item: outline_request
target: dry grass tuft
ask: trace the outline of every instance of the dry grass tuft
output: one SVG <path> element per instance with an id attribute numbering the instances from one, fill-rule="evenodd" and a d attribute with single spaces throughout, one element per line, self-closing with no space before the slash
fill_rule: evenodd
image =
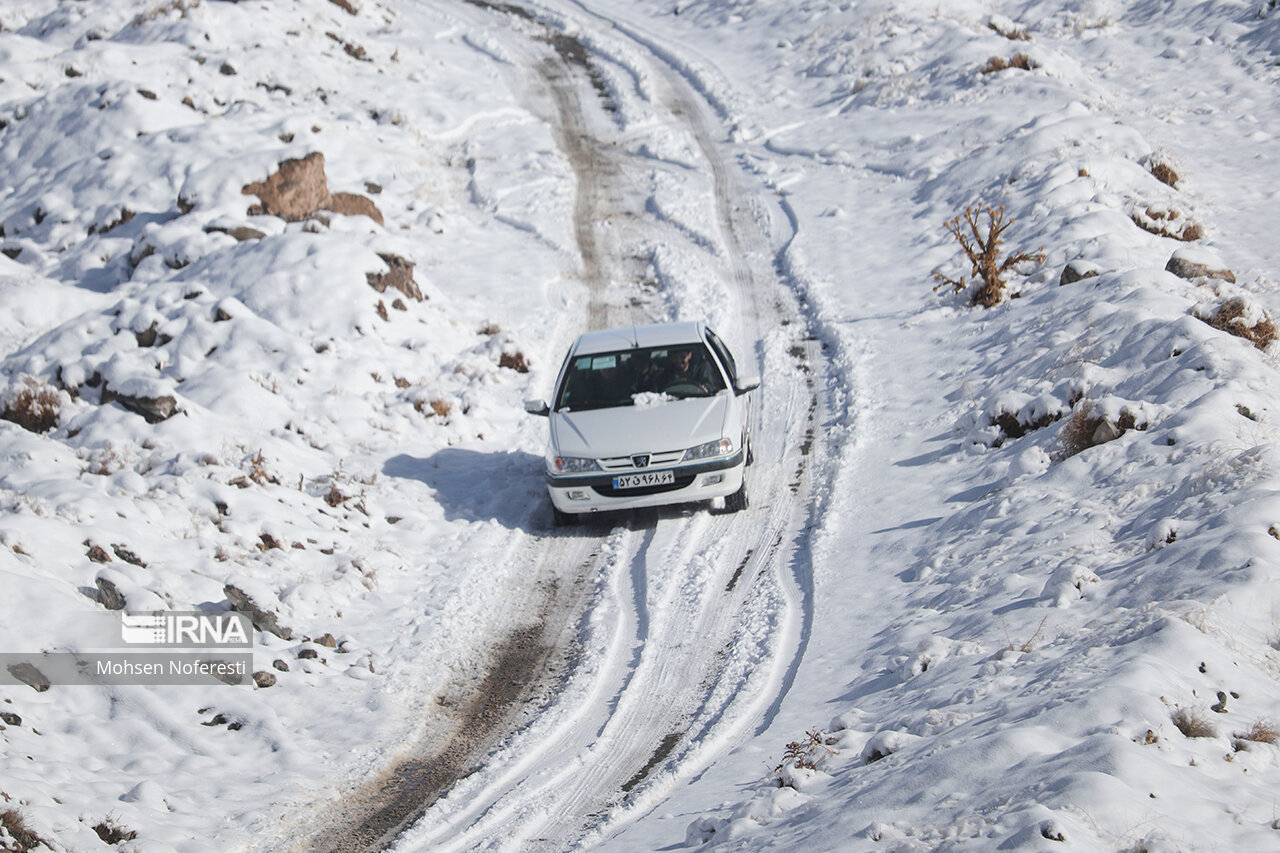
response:
<path id="1" fill-rule="evenodd" d="M 971 266 L 971 274 L 976 285 L 971 294 L 971 304 L 990 308 L 1002 301 L 1006 286 L 1005 275 L 1019 265 L 1027 262 L 1042 263 L 1046 259 L 1042 248 L 1033 253 L 1015 252 L 1001 261 L 1000 254 L 1004 233 L 1016 220 L 1006 217 L 1005 208 L 980 203 L 965 209 L 964 214 L 946 222 L 945 227 L 959 243 Z M 956 293 L 964 291 L 968 285 L 967 278 L 953 279 L 936 269 L 931 272 L 936 283 L 934 291 L 950 285 Z M 985 215 L 986 219 L 985 232 L 980 220 Z"/>
<path id="2" fill-rule="evenodd" d="M 1182 708 L 1177 708 L 1171 716 L 1173 723 L 1186 738 L 1214 738 L 1218 736 L 1217 730 L 1209 720 L 1201 714 Z"/>
<path id="3" fill-rule="evenodd" d="M 988 28 L 1007 39 L 1014 41 L 1032 41 L 1031 36 L 1025 28 L 1014 25 L 1010 26 L 1006 26 L 999 22 L 993 20 L 988 22 Z"/>
<path id="4" fill-rule="evenodd" d="M 980 69 L 980 73 L 985 74 L 995 73 L 1010 69 L 1016 69 L 1029 71 L 1040 66 L 1025 53 L 1018 53 L 1007 60 L 998 56 L 991 57 L 985 66 Z"/>
<path id="5" fill-rule="evenodd" d="M 94 831 L 105 844 L 116 845 L 126 841 L 133 841 L 137 836 L 137 832 L 120 826 L 112 818 L 108 817 L 93 827 Z"/>
<path id="6" fill-rule="evenodd" d="M 1175 189 L 1180 181 L 1180 177 L 1176 170 L 1168 163 L 1162 160 L 1152 160 L 1150 167 L 1150 171 L 1155 178 L 1165 184 Z"/>
<path id="7" fill-rule="evenodd" d="M 57 426 L 60 413 L 61 399 L 56 389 L 34 377 L 26 376 L 23 381 L 22 385 L 6 399 L 0 418 L 11 421 L 28 430 L 37 433 L 47 432 Z"/>
<path id="8" fill-rule="evenodd" d="M 1280 732 L 1275 723 L 1269 720 L 1258 720 L 1247 733 L 1235 735 L 1237 739 L 1256 743 L 1273 744 L 1280 740 Z"/>
<path id="9" fill-rule="evenodd" d="M 1199 318 L 1214 328 L 1231 334 L 1249 341 L 1260 350 L 1264 350 L 1277 338 L 1277 328 L 1273 320 L 1265 311 L 1261 311 L 1261 318 L 1256 320 L 1253 325 L 1249 325 L 1249 321 L 1246 301 L 1240 297 L 1234 297 L 1223 302 L 1211 316 Z"/>
<path id="10" fill-rule="evenodd" d="M 415 410 L 423 414 L 427 417 L 437 416 L 442 418 L 446 418 L 451 414 L 452 408 L 451 404 L 446 400 L 439 398 L 428 401 L 421 398 L 415 401 L 414 406 Z"/>
<path id="11" fill-rule="evenodd" d="M 1139 228 L 1153 235 L 1185 242 L 1194 242 L 1203 239 L 1206 235 L 1204 228 L 1198 223 L 1181 217 L 1180 211 L 1174 210 L 1169 211 L 1153 208 L 1135 208 L 1130 213 L 1130 218 Z"/>
<path id="12" fill-rule="evenodd" d="M 27 853 L 40 846 L 53 849 L 51 845 L 27 826 L 20 812 L 15 809 L 7 809 L 0 812 L 0 826 L 4 829 L 8 836 L 7 840 L 0 841 L 0 851 L 7 853 Z"/>
<path id="13" fill-rule="evenodd" d="M 1097 413 L 1092 403 L 1086 401 L 1075 410 L 1060 435 L 1062 458 L 1073 456 L 1087 449 L 1115 440 L 1131 430 L 1146 430 L 1149 425 L 1145 421 L 1139 422 L 1133 413 L 1126 409 L 1122 411 L 1118 419 L 1114 423 Z"/>

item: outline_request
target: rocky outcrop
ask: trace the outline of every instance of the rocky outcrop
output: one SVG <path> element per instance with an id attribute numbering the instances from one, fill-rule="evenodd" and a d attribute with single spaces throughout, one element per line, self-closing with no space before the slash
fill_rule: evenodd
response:
<path id="1" fill-rule="evenodd" d="M 388 267 L 388 273 L 367 273 L 368 284 L 379 293 L 384 293 L 388 288 L 393 289 L 417 301 L 423 301 L 424 297 L 414 279 L 413 272 L 415 267 L 414 263 L 394 254 L 378 254 Z"/>
<path id="2" fill-rule="evenodd" d="M 381 225 L 384 221 L 381 213 L 373 202 L 366 197 L 350 193 L 330 194 L 324 169 L 324 155 L 319 152 L 314 152 L 303 158 L 286 160 L 280 163 L 278 170 L 265 180 L 248 184 L 242 188 L 242 194 L 258 196 L 260 204 L 251 206 L 247 212 L 251 215 L 273 215 L 291 222 L 299 222 L 313 218 L 318 211 L 325 210 L 346 215 L 365 215 Z"/>
<path id="3" fill-rule="evenodd" d="M 224 593 L 232 605 L 232 609 L 248 614 L 253 625 L 260 630 L 266 631 L 286 640 L 292 639 L 293 634 L 292 630 L 279 624 L 279 619 L 276 613 L 259 606 L 249 594 L 232 584 L 227 584 L 224 588 Z"/>

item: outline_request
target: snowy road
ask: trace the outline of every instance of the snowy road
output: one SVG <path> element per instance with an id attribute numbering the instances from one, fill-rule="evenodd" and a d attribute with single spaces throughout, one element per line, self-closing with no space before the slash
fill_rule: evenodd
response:
<path id="1" fill-rule="evenodd" d="M 610 519 L 571 534 L 533 538 L 518 555 L 533 582 L 548 593 L 537 623 L 515 628 L 494 653 L 491 673 L 470 683 L 451 731 L 424 741 L 420 753 L 373 781 L 336 849 L 396 850 L 563 849 L 605 834 L 657 805 L 671 789 L 703 770 L 722 751 L 764 725 L 789 684 L 809 631 L 813 603 L 805 547 L 809 507 L 826 459 L 818 428 L 824 353 L 804 332 L 805 318 L 774 270 L 773 251 L 790 235 L 773 233 L 770 196 L 739 173 L 716 117 L 676 67 L 608 21 L 585 13 L 557 14 L 471 0 L 456 10 L 461 19 L 487 28 L 520 63 L 512 69 L 514 87 L 530 79 L 531 108 L 545 117 L 576 181 L 572 223 L 587 295 L 586 328 L 714 313 L 744 362 L 755 361 L 763 377 L 750 490 L 757 504 L 735 517 L 679 508 Z M 659 281 L 635 287 L 658 253 L 712 270 L 700 292 L 669 293 Z M 673 206 L 708 214 L 701 232 L 664 211 Z M 511 613 L 527 612 L 528 590 L 513 590 Z M 634 81 L 629 92 L 611 84 L 622 76 Z M 425 809 L 419 822 L 395 834 Z"/>

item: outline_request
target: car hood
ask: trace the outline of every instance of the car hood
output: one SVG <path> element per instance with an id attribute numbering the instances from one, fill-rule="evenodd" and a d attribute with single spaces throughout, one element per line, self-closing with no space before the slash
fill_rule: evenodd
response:
<path id="1" fill-rule="evenodd" d="M 552 412 L 551 417 L 552 438 L 558 455 L 570 457 L 607 458 L 683 449 L 721 438 L 728 408 L 733 398 L 728 393 L 712 397 L 675 400 L 651 406 L 630 406 L 580 411 Z"/>

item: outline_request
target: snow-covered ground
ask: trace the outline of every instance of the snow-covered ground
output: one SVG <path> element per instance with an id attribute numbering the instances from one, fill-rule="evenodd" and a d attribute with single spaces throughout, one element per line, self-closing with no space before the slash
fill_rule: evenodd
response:
<path id="1" fill-rule="evenodd" d="M 255 633 L 254 669 L 275 676 L 273 687 L 1 686 L 0 772 L 0 800 L 55 849 L 103 850 L 102 821 L 137 832 L 120 850 L 339 849 L 390 772 L 453 744 L 506 648 L 548 646 L 543 680 L 455 769 L 462 778 L 394 841 L 358 838 L 351 849 L 433 849 L 1270 850 L 1280 846 L 1280 554 L 1275 351 L 1205 323 L 1228 305 L 1253 327 L 1278 311 L 1280 168 L 1266 155 L 1280 132 L 1280 12 L 1263 0 L 1141 3 L 712 0 L 491 3 L 14 0 L 0 8 L 0 363 L 8 410 L 27 388 L 58 396 L 57 424 L 44 433 L 0 420 L 0 652 L 89 651 L 110 589 L 135 610 L 226 610 L 234 585 L 292 630 Z M 697 508 L 640 514 L 566 535 L 553 531 L 541 488 L 542 421 L 522 415 L 521 399 L 546 395 L 566 343 L 590 325 L 706 316 L 764 376 L 750 509 L 732 518 Z M 970 274 L 945 223 L 980 203 L 1006 210 L 1005 250 L 1045 254 L 1009 273 L 1009 298 L 986 310 L 933 280 Z M 298 222 L 252 211 L 244 187 L 319 151 L 330 192 L 363 195 L 383 219 L 323 212 Z M 405 258 L 422 297 L 369 286 Z M 1175 252 L 1235 281 L 1167 272 Z"/>

